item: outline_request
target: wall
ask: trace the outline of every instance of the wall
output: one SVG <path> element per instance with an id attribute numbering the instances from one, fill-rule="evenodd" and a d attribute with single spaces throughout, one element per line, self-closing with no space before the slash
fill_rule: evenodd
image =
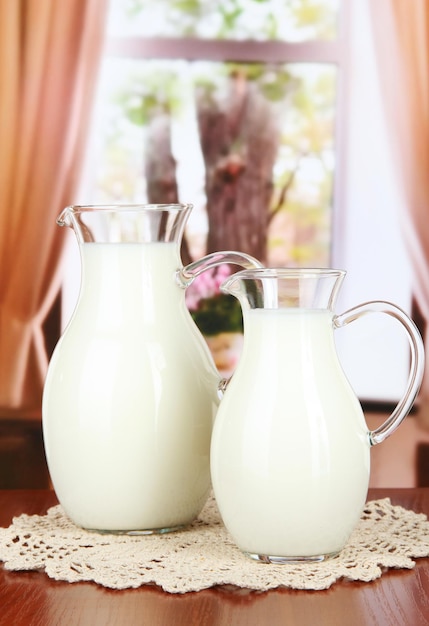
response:
<path id="1" fill-rule="evenodd" d="M 411 309 L 411 270 L 402 239 L 400 225 L 401 199 L 400 192 L 393 175 L 376 71 L 367 6 L 369 0 L 350 0 L 350 41 L 349 78 L 344 88 L 348 117 L 342 136 L 342 153 L 339 167 L 338 212 L 336 216 L 336 240 L 333 253 L 333 265 L 348 270 L 337 309 L 339 313 L 355 304 L 374 299 L 389 300 L 399 305 L 409 313 Z M 397 401 L 405 388 L 408 372 L 408 343 L 398 324 L 390 318 L 377 314 L 356 322 L 336 333 L 338 349 L 345 371 L 360 398 L 384 401 Z"/>

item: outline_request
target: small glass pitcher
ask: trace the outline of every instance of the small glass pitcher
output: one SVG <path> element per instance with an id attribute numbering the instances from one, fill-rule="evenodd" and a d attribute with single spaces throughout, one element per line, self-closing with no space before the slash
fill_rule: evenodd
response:
<path id="1" fill-rule="evenodd" d="M 81 527 L 112 532 L 164 532 L 185 526 L 198 515 L 210 491 L 209 453 L 212 425 L 219 400 L 217 390 L 220 378 L 207 347 L 185 304 L 185 290 L 198 274 L 219 264 L 229 263 L 258 268 L 260 263 L 248 255 L 230 251 L 214 253 L 183 268 L 180 257 L 180 244 L 192 205 L 132 205 L 128 206 L 67 206 L 56 222 L 73 229 L 80 248 L 82 273 L 80 294 L 72 317 L 56 347 L 48 368 L 43 397 L 43 432 L 48 467 L 58 499 L 71 519 Z"/>
<path id="2" fill-rule="evenodd" d="M 336 554 L 343 548 L 359 519 L 366 500 L 369 480 L 371 446 L 380 443 L 396 430 L 411 408 L 422 381 L 424 362 L 423 344 L 417 328 L 403 311 L 391 303 L 378 301 L 362 304 L 337 316 L 332 310 L 345 272 L 332 269 L 257 269 L 239 271 L 223 283 L 222 290 L 237 297 L 242 305 L 244 324 L 244 342 L 242 355 L 218 409 L 211 443 L 211 467 L 213 488 L 223 521 L 240 549 L 255 559 L 265 562 L 319 561 Z M 389 418 L 377 429 L 369 432 L 360 404 L 344 374 L 336 353 L 333 331 L 373 312 L 381 312 L 393 317 L 401 323 L 408 337 L 411 350 L 410 374 L 405 394 Z"/>

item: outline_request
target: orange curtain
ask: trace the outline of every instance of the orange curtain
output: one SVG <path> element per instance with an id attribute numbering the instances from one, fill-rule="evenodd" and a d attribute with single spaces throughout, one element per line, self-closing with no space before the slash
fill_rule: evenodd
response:
<path id="1" fill-rule="evenodd" d="M 403 232 L 412 263 L 415 280 L 414 289 L 416 299 L 428 325 L 425 339 L 426 351 L 429 356 L 429 0 L 377 0 L 368 3 L 370 7 L 381 87 L 397 175 L 403 190 L 405 212 L 402 216 Z M 421 394 L 419 415 L 429 426 L 429 360 L 427 365 Z"/>
<path id="2" fill-rule="evenodd" d="M 79 176 L 95 81 L 102 48 L 107 0 L 0 0 L 0 407 L 33 409 L 40 407 L 42 389 L 47 366 L 47 358 L 42 331 L 42 324 L 58 292 L 60 284 L 59 264 L 64 236 L 56 225 L 55 218 L 63 207 L 73 202 Z"/>

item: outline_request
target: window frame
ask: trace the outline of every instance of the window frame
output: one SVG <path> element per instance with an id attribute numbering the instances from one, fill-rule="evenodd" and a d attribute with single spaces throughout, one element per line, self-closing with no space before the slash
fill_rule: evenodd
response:
<path id="1" fill-rule="evenodd" d="M 341 36 L 334 41 L 314 41 L 293 43 L 278 41 L 232 40 L 220 39 L 180 38 L 165 37 L 107 37 L 105 56 L 148 59 L 162 59 L 198 61 L 235 62 L 296 63 L 303 62 L 335 64 L 339 66 L 343 57 L 343 44 Z"/>
<path id="2" fill-rule="evenodd" d="M 349 17 L 348 2 L 339 0 L 337 36 L 334 40 L 312 40 L 301 42 L 291 42 L 275 40 L 249 40 L 213 39 L 190 37 L 166 37 L 114 36 L 109 34 L 106 38 L 104 56 L 108 58 L 119 58 L 157 60 L 172 60 L 251 63 L 315 63 L 335 65 L 337 69 L 337 89 L 335 107 L 334 146 L 333 150 L 335 161 L 331 207 L 330 249 L 329 255 L 332 266 L 342 258 L 342 236 L 345 223 L 344 197 L 345 157 L 347 153 L 347 81 L 348 51 L 346 43 L 348 39 Z"/>
<path id="3" fill-rule="evenodd" d="M 210 61 L 277 62 L 281 63 L 320 62 L 335 64 L 337 68 L 337 84 L 334 138 L 334 151 L 335 165 L 331 205 L 330 246 L 330 265 L 347 270 L 348 276 L 342 289 L 339 307 L 343 310 L 374 296 L 397 302 L 404 310 L 409 311 L 408 282 L 404 287 L 395 274 L 392 279 L 390 263 L 397 269 L 408 262 L 405 252 L 397 249 L 380 264 L 377 256 L 385 254 L 386 238 L 384 231 L 382 242 L 374 242 L 374 236 L 368 233 L 368 212 L 377 210 L 380 197 L 373 199 L 372 179 L 365 168 L 356 152 L 353 124 L 357 121 L 353 110 L 353 102 L 356 78 L 350 74 L 356 71 L 356 48 L 360 48 L 361 36 L 360 32 L 362 15 L 366 10 L 359 0 L 340 0 L 338 28 L 338 37 L 333 41 L 317 41 L 294 43 L 271 41 L 226 40 L 127 37 L 106 36 L 104 56 L 152 59 L 177 59 Z M 380 401 L 395 400 L 402 381 L 402 373 L 391 372 L 389 366 L 396 370 L 398 360 L 389 359 L 382 365 L 386 367 L 386 378 L 392 378 L 388 391 L 373 392 L 374 385 L 367 382 L 372 376 L 367 360 L 367 348 L 372 351 L 375 340 L 371 332 L 366 339 L 365 334 L 356 341 L 345 336 L 344 347 L 338 345 L 343 366 L 352 384 L 362 399 Z M 80 262 L 76 259 L 70 266 L 68 285 L 72 284 L 67 303 L 63 308 L 63 326 L 67 323 L 79 289 L 79 278 L 71 280 L 74 268 Z M 84 194 L 83 202 L 87 201 L 90 172 L 95 160 L 91 152 L 86 158 L 91 165 L 85 169 L 80 191 Z M 363 165 L 364 173 L 359 185 L 367 189 L 358 194 L 357 207 L 354 199 L 353 185 L 357 183 L 352 172 Z M 388 201 L 396 207 L 401 201 L 393 192 L 387 194 Z M 361 230 L 356 230 L 356 212 L 363 223 Z M 385 343 L 397 341 L 387 333 Z M 362 78 L 358 83 L 365 86 Z M 339 344 L 344 338 L 338 336 Z"/>

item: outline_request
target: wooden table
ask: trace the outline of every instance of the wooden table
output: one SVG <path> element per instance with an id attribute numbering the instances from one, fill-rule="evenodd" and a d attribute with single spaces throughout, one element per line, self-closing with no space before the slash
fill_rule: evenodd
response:
<path id="1" fill-rule="evenodd" d="M 379 579 L 370 583 L 340 581 L 326 591 L 298 591 L 285 589 L 259 593 L 236 589 L 216 588 L 182 595 L 168 594 L 155 587 L 142 587 L 138 589 L 117 591 L 107 589 L 92 583 L 71 583 L 53 581 L 43 572 L 7 572 L 0 563 L 0 626 L 66 626 L 70 625 L 89 626 L 183 626 L 278 626 L 366 626 L 418 626 L 429 625 L 429 559 L 417 559 L 415 570 L 389 570 Z M 0 494 L 0 526 L 7 527 L 11 522 L 12 516 L 22 514 L 44 514 L 47 508 L 57 503 L 53 492 L 33 490 L 2 490 Z M 429 489 L 370 489 L 369 500 L 389 496 L 394 503 L 429 515 Z"/>

